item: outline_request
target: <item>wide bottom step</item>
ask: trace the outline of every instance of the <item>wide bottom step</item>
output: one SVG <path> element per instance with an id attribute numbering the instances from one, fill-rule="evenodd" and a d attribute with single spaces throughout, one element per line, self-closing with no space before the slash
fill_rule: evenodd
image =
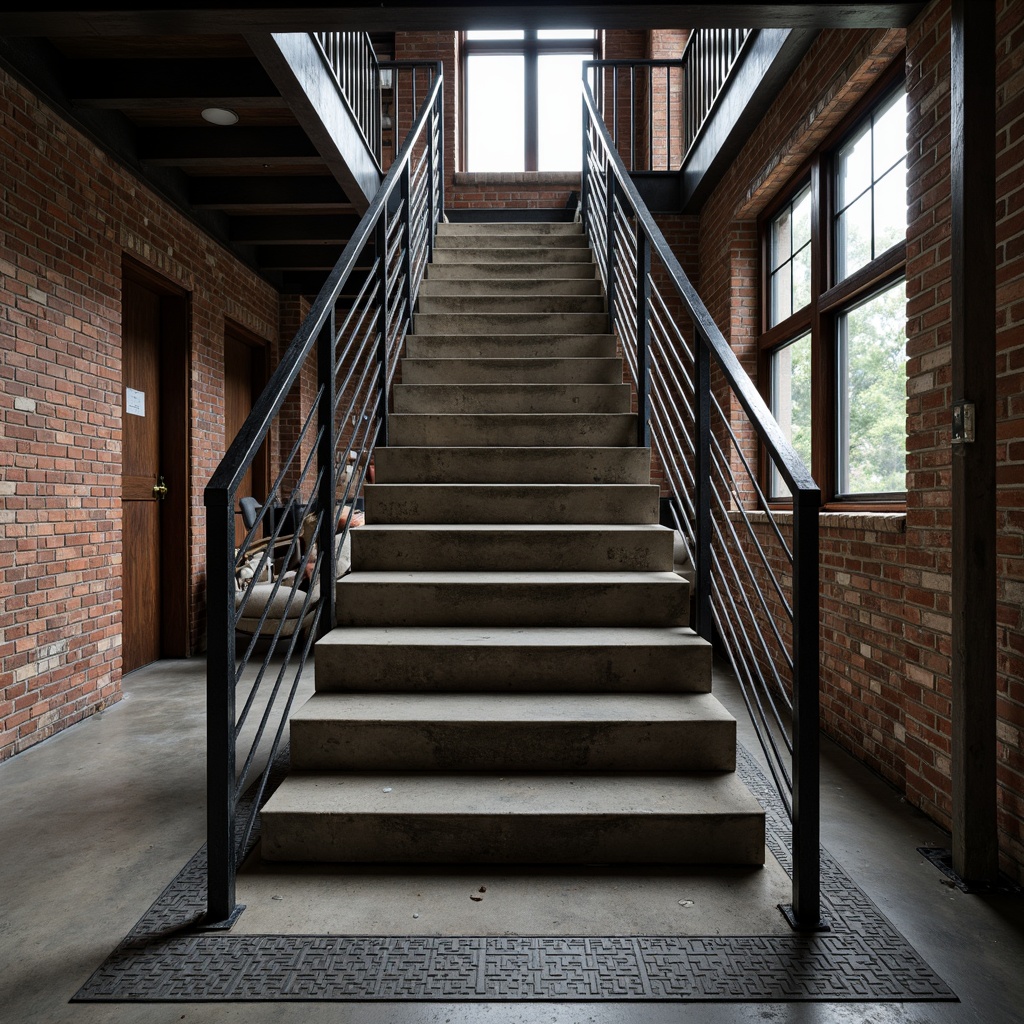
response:
<path id="1" fill-rule="evenodd" d="M 733 773 L 642 774 L 630 773 L 569 774 L 345 773 L 292 773 L 262 809 L 262 856 L 271 861 L 430 863 L 640 863 L 764 865 L 765 813 Z"/>

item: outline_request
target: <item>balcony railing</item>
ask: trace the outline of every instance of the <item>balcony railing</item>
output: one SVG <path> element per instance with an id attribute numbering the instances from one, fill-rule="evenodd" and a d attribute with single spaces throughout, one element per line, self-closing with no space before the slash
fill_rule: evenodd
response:
<path id="1" fill-rule="evenodd" d="M 606 125 L 585 69 L 583 89 L 584 138 L 582 212 L 607 295 L 611 319 L 637 390 L 639 445 L 650 445 L 659 457 L 671 490 L 674 524 L 688 550 L 694 571 L 696 630 L 726 652 L 739 682 L 768 767 L 792 821 L 793 903 L 786 911 L 795 928 L 814 929 L 820 924 L 819 862 L 818 725 L 818 530 L 819 490 L 686 276 L 638 192 Z M 781 513 L 768 502 L 760 484 L 759 457 L 777 468 L 793 496 L 790 510 Z"/>
<path id="2" fill-rule="evenodd" d="M 367 475 L 376 444 L 386 443 L 390 386 L 443 209 L 442 83 L 440 65 L 431 63 L 422 105 L 394 162 L 278 367 L 206 488 L 208 639 L 208 927 L 227 927 L 240 911 L 235 898 L 235 873 L 258 833 L 258 812 L 274 774 L 288 719 L 315 641 L 334 627 L 335 583 L 343 568 L 352 508 Z M 285 454 L 256 523 L 236 548 L 235 522 L 244 479 L 265 442 L 272 437 Z M 314 399 L 296 429 L 288 405 L 308 381 Z M 395 76 L 421 74 L 428 65 L 403 62 L 386 65 Z"/>
<path id="3" fill-rule="evenodd" d="M 755 33 L 749 29 L 699 29 L 690 33 L 682 57 L 684 87 L 682 109 L 684 154 L 689 151 L 723 91 L 726 83 L 744 48 Z"/>
<path id="4" fill-rule="evenodd" d="M 368 148 L 381 167 L 382 131 L 381 94 L 381 69 L 369 36 L 364 32 L 322 32 L 312 34 L 343 99 L 360 130 Z"/>

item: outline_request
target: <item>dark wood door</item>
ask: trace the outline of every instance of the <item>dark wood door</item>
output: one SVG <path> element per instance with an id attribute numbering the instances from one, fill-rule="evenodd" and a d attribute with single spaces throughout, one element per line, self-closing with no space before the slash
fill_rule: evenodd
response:
<path id="1" fill-rule="evenodd" d="M 122 380 L 122 477 L 123 553 L 122 560 L 122 645 L 123 671 L 128 672 L 161 657 L 161 565 L 160 364 L 161 297 L 130 277 L 124 281 L 122 316 Z"/>

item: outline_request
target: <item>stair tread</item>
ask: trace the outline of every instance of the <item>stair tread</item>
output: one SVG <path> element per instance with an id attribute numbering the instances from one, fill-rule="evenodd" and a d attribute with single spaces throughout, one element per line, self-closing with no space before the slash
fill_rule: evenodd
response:
<path id="1" fill-rule="evenodd" d="M 689 627 L 641 627 L 523 626 L 470 627 L 390 626 L 352 626 L 333 630 L 318 642 L 317 648 L 375 645 L 396 646 L 419 645 L 425 646 L 486 647 L 526 646 L 531 647 L 578 647 L 585 650 L 631 646 L 705 647 L 709 644 Z"/>
<path id="2" fill-rule="evenodd" d="M 359 583 L 374 583 L 461 584 L 469 586 L 562 585 L 571 584 L 599 586 L 622 585 L 633 583 L 676 585 L 686 585 L 686 581 L 676 573 L 668 571 L 614 571 L 610 572 L 578 571 L 557 572 L 543 571 L 428 571 L 356 571 L 340 579 L 337 586 L 353 586 Z"/>
<path id="3" fill-rule="evenodd" d="M 534 535 L 544 533 L 560 535 L 646 533 L 664 534 L 672 531 L 667 527 L 656 524 L 618 524 L 504 523 L 438 523 L 367 523 L 359 529 L 363 532 L 416 532 L 431 533 L 439 531 L 469 533 L 518 533 Z M 447 485 L 407 485 L 412 486 L 468 486 L 460 484 Z M 490 485 L 467 485 L 472 486 L 494 486 Z"/>
<path id="4" fill-rule="evenodd" d="M 290 774 L 260 812 L 264 820 L 276 814 L 350 815 L 422 817 L 557 816 L 584 818 L 596 815 L 727 817 L 743 816 L 763 817 L 764 811 L 735 773 L 701 772 L 656 773 L 608 772 L 499 773 L 305 772 Z"/>
<path id="5" fill-rule="evenodd" d="M 711 693 L 652 694 L 582 693 L 563 694 L 535 693 L 341 693 L 321 692 L 315 694 L 291 716 L 293 722 L 403 723 L 431 722 L 445 725 L 475 723 L 503 724 L 520 723 L 536 724 L 547 723 L 665 724 L 684 725 L 688 723 L 733 722 L 734 718 Z"/>

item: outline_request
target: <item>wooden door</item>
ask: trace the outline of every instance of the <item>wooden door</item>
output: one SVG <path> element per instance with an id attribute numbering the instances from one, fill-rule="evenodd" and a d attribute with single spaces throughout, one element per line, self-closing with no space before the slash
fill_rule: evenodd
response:
<path id="1" fill-rule="evenodd" d="M 123 284 L 122 329 L 122 505 L 123 527 L 122 567 L 122 647 L 123 671 L 128 672 L 161 657 L 160 631 L 162 590 L 160 549 L 161 531 L 160 356 L 161 296 L 128 277 Z"/>

